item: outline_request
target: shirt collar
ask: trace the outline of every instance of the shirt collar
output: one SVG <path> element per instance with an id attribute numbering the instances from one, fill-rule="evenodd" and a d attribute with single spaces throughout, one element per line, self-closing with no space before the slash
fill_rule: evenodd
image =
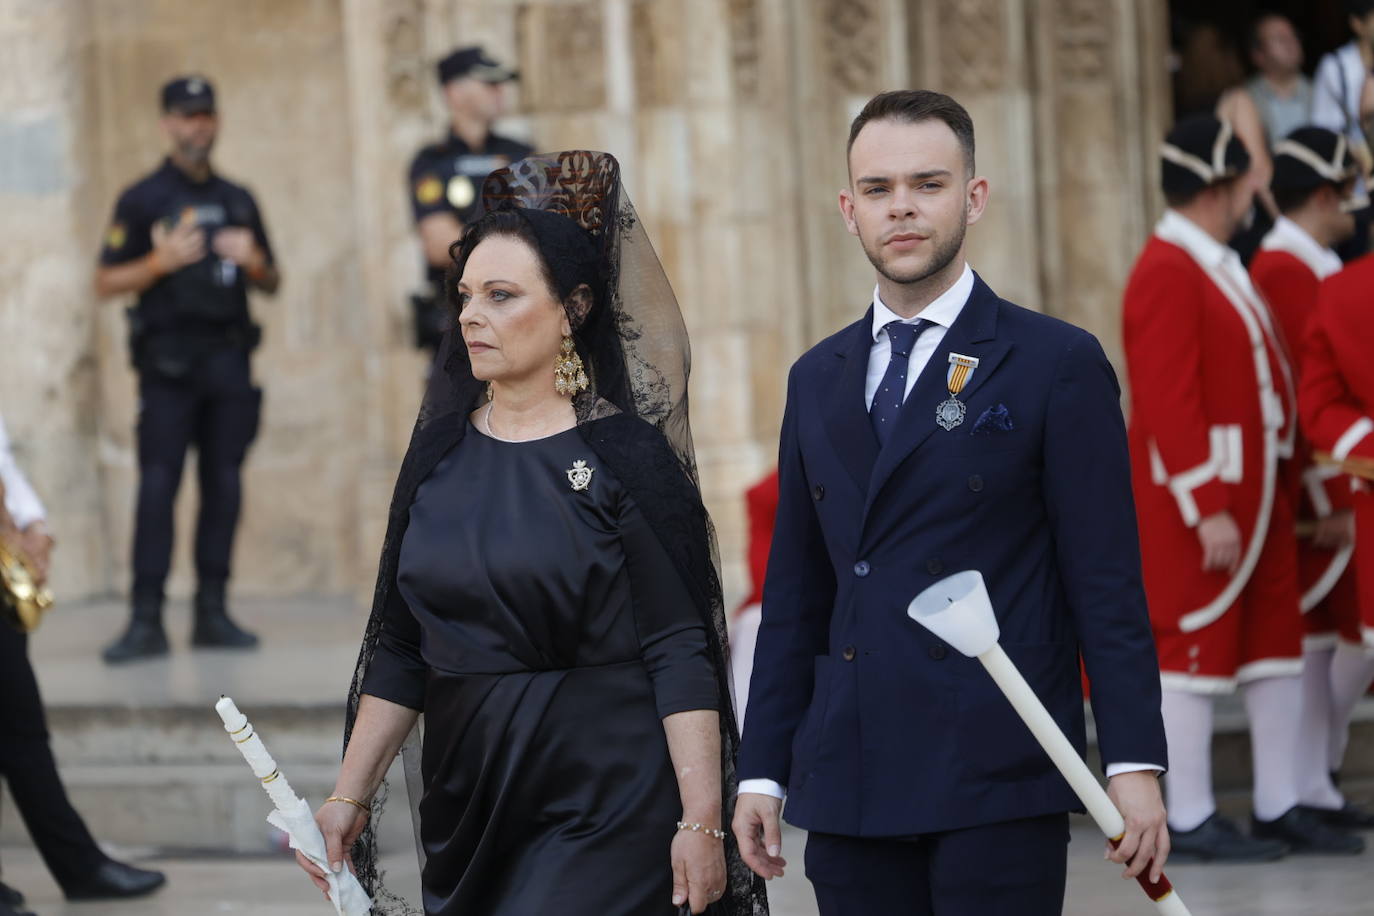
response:
<path id="1" fill-rule="evenodd" d="M 1341 270 L 1344 264 L 1338 255 L 1331 249 L 1323 246 L 1301 226 L 1287 217 L 1280 215 L 1261 243 L 1261 249 L 1268 251 L 1284 251 L 1296 257 L 1312 270 L 1319 279 L 1324 279 Z"/>
<path id="2" fill-rule="evenodd" d="M 932 322 L 948 329 L 957 318 L 972 293 L 975 278 L 972 269 L 966 262 L 958 279 L 945 291 L 923 309 L 918 315 L 911 318 L 902 318 L 885 305 L 876 286 L 873 295 L 873 322 L 872 331 L 873 339 L 877 340 L 884 327 L 893 320 L 910 324 L 920 320 Z"/>
<path id="3" fill-rule="evenodd" d="M 1170 241 L 1174 241 L 1184 247 L 1205 266 L 1216 268 L 1231 265 L 1231 261 L 1239 261 L 1238 255 L 1224 243 L 1218 241 L 1190 219 L 1172 209 L 1167 209 L 1156 228 L 1156 234 Z"/>

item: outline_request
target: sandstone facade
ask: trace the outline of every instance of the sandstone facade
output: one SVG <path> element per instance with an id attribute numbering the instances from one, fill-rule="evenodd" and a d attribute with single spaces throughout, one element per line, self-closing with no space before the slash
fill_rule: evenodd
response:
<path id="1" fill-rule="evenodd" d="M 695 348 L 693 406 L 703 483 L 719 530 L 730 593 L 743 590 L 743 488 L 772 464 L 789 362 L 811 343 L 860 315 L 871 289 L 871 269 L 835 214 L 848 121 L 867 97 L 884 88 L 918 85 L 949 91 L 968 105 L 979 128 L 979 166 L 995 187 L 990 215 L 973 233 L 972 262 L 1004 296 L 1089 327 L 1117 355 L 1119 290 L 1155 213 L 1153 150 L 1167 118 L 1164 0 L 244 0 L 230 4 L 173 0 L 0 0 L 0 405 L 62 540 L 55 585 L 64 597 L 126 590 L 135 465 L 133 430 L 136 399 L 119 304 L 94 300 L 90 271 L 116 193 L 161 157 L 155 92 L 169 75 L 200 70 L 216 81 L 223 118 L 218 168 L 258 194 L 286 279 L 278 297 L 253 302 L 267 335 L 255 371 L 266 392 L 263 432 L 247 464 L 245 513 L 236 554 L 236 587 L 245 594 L 368 591 L 393 478 L 413 418 L 424 369 L 408 342 L 407 292 L 420 282 L 419 256 L 410 226 L 404 174 L 412 151 L 445 129 L 430 62 L 457 43 L 480 42 L 524 71 L 509 129 L 548 149 L 591 146 L 616 153 L 688 318 Z M 182 492 L 174 591 L 188 591 L 194 476 L 189 465 Z"/>

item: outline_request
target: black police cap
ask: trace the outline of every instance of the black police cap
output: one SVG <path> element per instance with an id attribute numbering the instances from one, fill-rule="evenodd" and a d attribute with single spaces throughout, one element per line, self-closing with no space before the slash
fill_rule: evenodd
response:
<path id="1" fill-rule="evenodd" d="M 164 85 L 161 92 L 161 102 L 163 111 L 191 114 L 216 111 L 216 106 L 214 90 L 210 82 L 203 77 L 194 75 L 174 78 Z"/>
<path id="2" fill-rule="evenodd" d="M 1276 191 L 1284 190 L 1303 191 L 1328 183 L 1343 184 L 1358 175 L 1358 165 L 1350 150 L 1347 138 L 1342 134 L 1320 127 L 1300 127 L 1275 145 L 1271 186 Z"/>
<path id="3" fill-rule="evenodd" d="M 518 72 L 502 65 L 487 55 L 481 46 L 469 46 L 454 51 L 439 61 L 437 65 L 437 73 L 440 84 L 444 84 L 456 79 L 470 77 L 489 83 L 502 83 L 519 78 Z"/>
<path id="4" fill-rule="evenodd" d="M 1209 115 L 1196 115 L 1180 120 L 1168 134 L 1161 148 L 1162 186 L 1166 194 L 1189 194 L 1245 173 L 1250 166 L 1250 156 L 1228 122 Z"/>

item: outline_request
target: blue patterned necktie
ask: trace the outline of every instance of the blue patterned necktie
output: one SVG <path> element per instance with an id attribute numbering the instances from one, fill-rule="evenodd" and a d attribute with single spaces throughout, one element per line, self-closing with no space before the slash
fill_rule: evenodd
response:
<path id="1" fill-rule="evenodd" d="M 870 409 L 870 418 L 880 444 L 885 445 L 896 423 L 906 395 L 906 385 L 911 353 L 918 338 L 933 323 L 922 319 L 910 324 L 895 319 L 884 326 L 891 345 L 891 354 L 889 364 L 874 396 Z"/>

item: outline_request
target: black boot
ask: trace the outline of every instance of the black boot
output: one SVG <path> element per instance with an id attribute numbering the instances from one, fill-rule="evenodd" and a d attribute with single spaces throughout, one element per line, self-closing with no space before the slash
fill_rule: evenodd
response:
<path id="1" fill-rule="evenodd" d="M 257 636 L 237 626 L 229 617 L 227 611 L 225 582 L 206 582 L 199 585 L 194 601 L 195 620 L 192 641 L 192 646 L 206 648 L 255 648 L 259 642 Z"/>
<path id="2" fill-rule="evenodd" d="M 167 655 L 168 644 L 162 623 L 163 596 L 159 593 L 135 593 L 132 600 L 131 618 L 128 628 L 120 638 L 104 650 L 103 659 L 109 665 Z"/>

